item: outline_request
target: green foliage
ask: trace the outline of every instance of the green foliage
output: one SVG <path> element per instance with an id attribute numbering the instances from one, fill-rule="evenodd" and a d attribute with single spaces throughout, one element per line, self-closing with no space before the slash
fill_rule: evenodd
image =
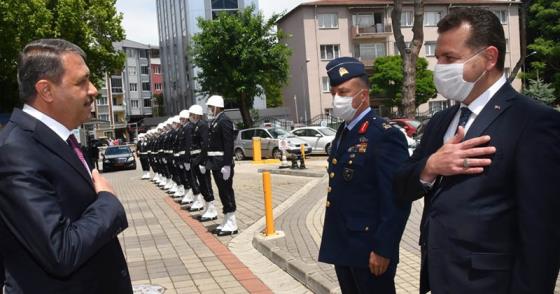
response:
<path id="1" fill-rule="evenodd" d="M 524 90 L 524 94 L 530 97 L 532 97 L 548 105 L 551 105 L 555 102 L 556 98 L 554 94 L 554 90 L 551 86 L 551 84 L 543 82 L 540 78 L 535 80 L 531 79 L 529 82 L 529 86 Z"/>
<path id="2" fill-rule="evenodd" d="M 62 38 L 74 43 L 82 48 L 86 53 L 88 57 L 87 63 L 90 69 L 93 81 L 99 84 L 105 72 L 111 72 L 122 69 L 125 58 L 123 54 L 115 52 L 111 43 L 124 39 L 124 31 L 121 25 L 122 15 L 117 12 L 115 6 L 116 0 L 4 0 L 0 2 L 0 41 L 0 59 L 4 69 L 0 73 L 0 112 L 10 111 L 14 106 L 20 105 L 17 92 L 17 82 L 16 78 L 18 54 L 28 42 L 42 38 Z"/>
<path id="3" fill-rule="evenodd" d="M 260 12 L 255 14 L 255 8 L 251 6 L 238 13 L 223 13 L 213 20 L 205 20 L 199 17 L 198 22 L 201 32 L 193 37 L 194 43 L 192 50 L 194 63 L 201 69 L 198 79 L 203 94 L 220 94 L 230 103 L 239 106 L 245 125 L 252 125 L 249 110 L 253 103 L 253 98 L 264 93 L 272 96 L 272 101 L 278 100 L 280 89 L 288 80 L 288 58 L 291 53 L 290 49 L 278 41 L 285 36 L 281 31 L 275 32 L 276 22 L 281 15 L 274 15 L 266 21 Z"/>
<path id="4" fill-rule="evenodd" d="M 554 89 L 556 96 L 560 96 L 560 0 L 533 0 L 529 8 L 528 21 L 528 31 L 527 31 L 529 43 L 528 48 L 528 52 L 537 51 L 536 55 L 530 57 L 530 66 L 527 74 L 527 78 L 538 79 L 540 75 L 546 83 L 550 83 Z"/>
<path id="5" fill-rule="evenodd" d="M 401 107 L 403 76 L 403 65 L 401 56 L 385 56 L 376 58 L 373 66 L 374 74 L 370 77 L 371 89 L 371 93 L 374 97 L 381 98 L 389 98 L 386 106 L 397 107 Z M 420 105 L 436 95 L 436 90 L 433 81 L 433 72 L 427 69 L 428 63 L 425 58 L 418 58 L 417 64 L 416 85 L 416 106 Z"/>
<path id="6" fill-rule="evenodd" d="M 153 106 L 154 114 L 153 112 L 154 117 L 158 117 L 165 116 L 165 109 L 164 98 L 163 94 L 154 94 L 153 97 L 155 101 L 155 105 L 153 105 L 154 107 Z"/>

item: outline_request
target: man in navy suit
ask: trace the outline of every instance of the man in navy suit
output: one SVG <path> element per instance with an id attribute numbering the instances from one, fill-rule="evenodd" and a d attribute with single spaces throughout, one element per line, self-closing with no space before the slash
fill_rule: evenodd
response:
<path id="1" fill-rule="evenodd" d="M 18 79 L 20 96 L 24 103 L 23 110 L 14 109 L 10 121 L 0 134 L 0 251 L 4 259 L 6 281 L 4 293 L 133 293 L 126 263 L 117 235 L 128 226 L 124 209 L 116 197 L 110 184 L 96 170 L 90 171 L 76 139 L 71 131 L 89 119 L 92 101 L 98 92 L 89 79 L 89 70 L 85 62 L 85 53 L 76 45 L 60 39 L 42 39 L 30 43 L 23 49 L 18 66 Z"/>
<path id="2" fill-rule="evenodd" d="M 422 249 L 421 293 L 494 293 L 553 293 L 560 264 L 560 224 L 558 214 L 560 210 L 560 113 L 516 92 L 507 81 L 504 72 L 506 45 L 502 24 L 491 11 L 477 8 L 455 9 L 438 23 L 437 62 L 434 74 L 434 80 L 439 93 L 449 99 L 457 101 L 456 105 L 434 115 L 426 129 L 421 142 L 411 158 L 398 172 L 395 183 L 398 200 L 410 202 L 424 197 L 424 210 L 421 226 L 420 244 Z"/>
<path id="3" fill-rule="evenodd" d="M 392 186 L 393 177 L 397 169 L 408 157 L 407 143 L 402 132 L 392 127 L 382 118 L 376 115 L 370 107 L 368 79 L 362 63 L 351 57 L 341 57 L 330 62 L 327 67 L 333 97 L 333 115 L 344 120 L 335 137 L 328 161 L 329 184 L 324 225 L 318 261 L 333 264 L 343 293 L 377 293 L 386 294 L 395 293 L 394 279 L 399 258 L 399 243 L 410 212 L 410 203 L 397 205 Z"/>

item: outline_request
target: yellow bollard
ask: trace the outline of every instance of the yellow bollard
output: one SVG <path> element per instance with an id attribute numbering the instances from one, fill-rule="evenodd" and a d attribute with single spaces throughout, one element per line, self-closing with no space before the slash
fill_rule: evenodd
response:
<path id="1" fill-rule="evenodd" d="M 263 171 L 263 187 L 264 193 L 265 213 L 266 223 L 265 232 L 265 236 L 272 236 L 276 235 L 276 231 L 275 231 L 273 214 L 272 207 L 272 203 L 271 180 L 270 171 Z"/>
<path id="2" fill-rule="evenodd" d="M 254 137 L 252 138 L 253 148 L 253 160 L 256 164 L 256 162 L 261 162 L 262 158 L 261 151 L 261 138 L 259 137 Z"/>
<path id="3" fill-rule="evenodd" d="M 305 161 L 305 147 L 302 143 L 300 146 L 301 155 L 302 157 L 302 161 Z"/>

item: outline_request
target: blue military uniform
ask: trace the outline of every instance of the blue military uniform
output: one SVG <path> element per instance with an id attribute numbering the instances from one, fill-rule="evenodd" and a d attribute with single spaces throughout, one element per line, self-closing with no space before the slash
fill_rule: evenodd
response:
<path id="1" fill-rule="evenodd" d="M 410 204 L 398 205 L 394 196 L 392 185 L 394 173 L 408 157 L 407 144 L 403 134 L 397 129 L 392 127 L 382 118 L 378 116 L 370 109 L 366 109 L 349 124 L 343 123 L 338 130 L 328 160 L 329 183 L 324 226 L 318 261 L 334 264 L 343 293 L 395 293 L 394 278 L 398 261 L 399 243 L 410 212 Z M 331 85 L 335 86 L 355 77 L 365 74 L 362 63 L 350 58 L 340 58 L 331 62 L 327 67 L 331 81 Z M 382 275 L 376 278 L 369 271 L 369 259 L 371 251 L 390 260 L 389 269 Z M 350 276 L 359 272 L 364 278 L 357 282 L 355 277 Z M 345 271 L 354 273 L 347 276 Z"/>

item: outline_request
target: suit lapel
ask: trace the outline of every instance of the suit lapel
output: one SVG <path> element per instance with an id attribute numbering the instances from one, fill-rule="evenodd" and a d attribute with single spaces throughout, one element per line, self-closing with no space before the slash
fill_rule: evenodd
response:
<path id="1" fill-rule="evenodd" d="M 489 101 L 483 109 L 479 115 L 474 121 L 467 133 L 464 140 L 466 140 L 480 136 L 497 117 L 507 110 L 511 104 L 510 99 L 516 96 L 517 92 L 515 92 L 509 83 L 506 83 Z"/>
<path id="2" fill-rule="evenodd" d="M 93 187 L 93 184 L 90 176 L 81 162 L 69 145 L 60 138 L 60 137 L 44 124 L 19 109 L 15 109 L 11 120 L 16 123 L 22 128 L 33 132 L 33 138 L 52 152 L 64 160 L 74 169 Z"/>

